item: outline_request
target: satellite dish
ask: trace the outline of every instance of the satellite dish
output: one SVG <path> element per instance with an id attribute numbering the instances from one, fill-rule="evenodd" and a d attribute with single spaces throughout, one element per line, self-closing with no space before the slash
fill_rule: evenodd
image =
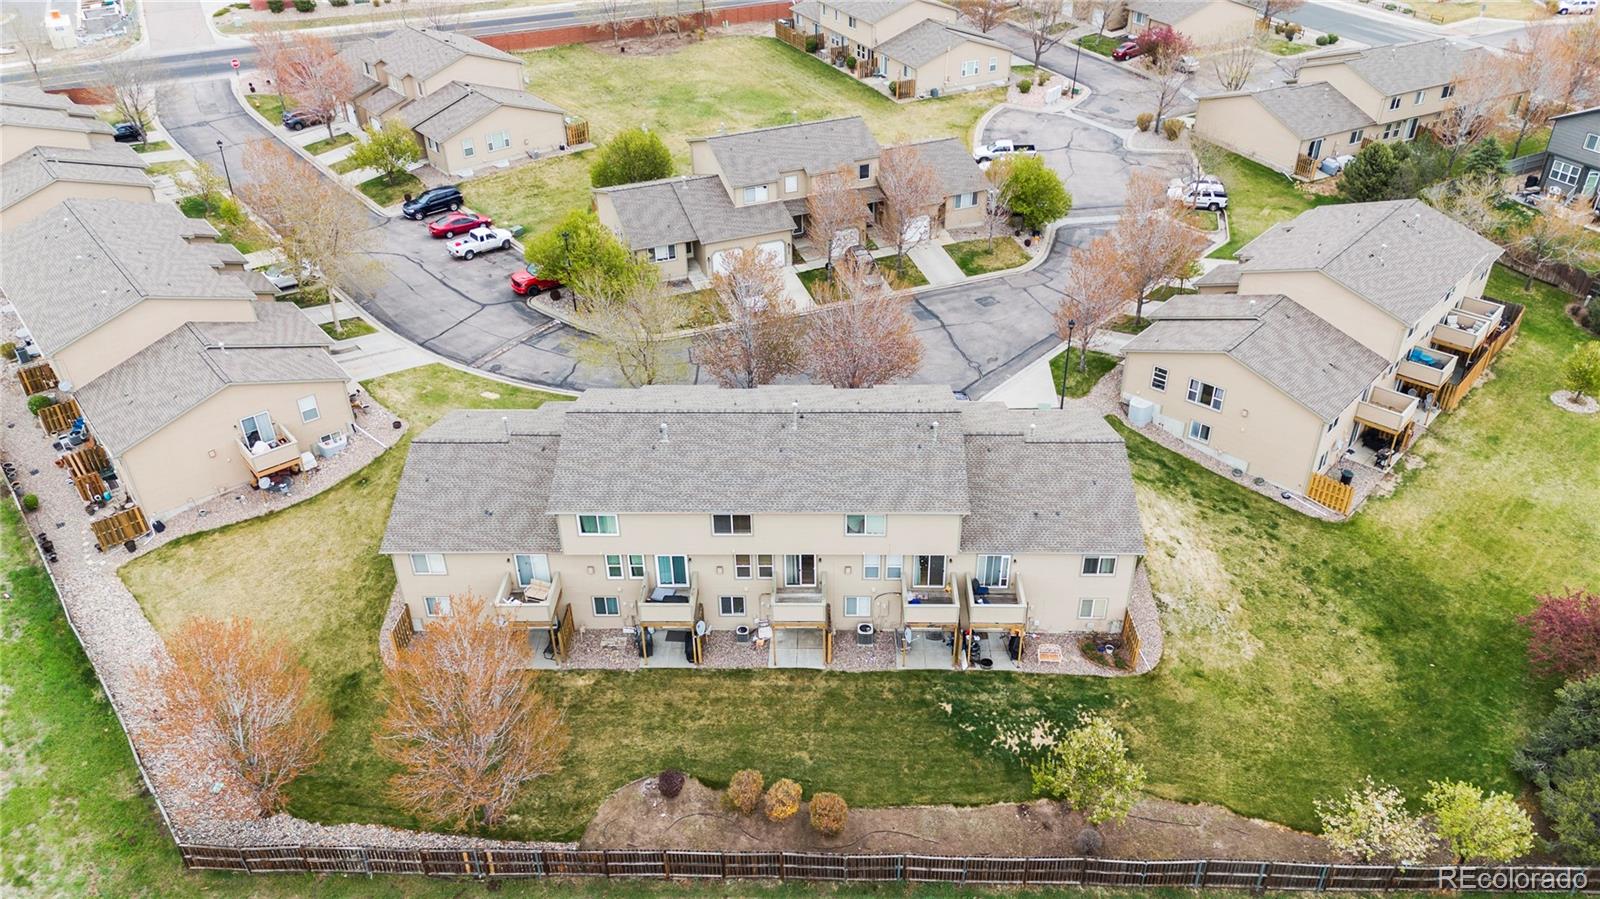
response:
<path id="1" fill-rule="evenodd" d="M 708 626 L 703 619 L 695 622 L 694 631 L 696 636 L 703 637 L 708 633 Z"/>

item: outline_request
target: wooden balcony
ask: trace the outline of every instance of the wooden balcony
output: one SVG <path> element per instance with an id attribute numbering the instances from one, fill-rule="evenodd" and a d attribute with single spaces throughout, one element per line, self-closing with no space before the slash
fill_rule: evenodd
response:
<path id="1" fill-rule="evenodd" d="M 1027 616 L 1027 602 L 1024 588 L 1019 575 L 1013 573 L 1008 588 L 989 588 L 985 595 L 980 596 L 970 587 L 966 595 L 968 625 L 975 630 L 1021 626 L 1025 624 Z M 960 579 L 969 585 L 973 582 L 967 575 Z"/>
<path id="2" fill-rule="evenodd" d="M 259 452 L 253 453 L 241 438 L 240 445 L 244 460 L 254 476 L 258 478 L 298 466 L 300 460 L 301 448 L 294 436 L 278 428 L 273 442 Z"/>
<path id="3" fill-rule="evenodd" d="M 959 624 L 961 609 L 960 577 L 955 578 L 938 587 L 910 585 L 909 575 L 902 575 L 902 624 L 906 626 L 953 626 Z"/>
<path id="4" fill-rule="evenodd" d="M 1458 364 L 1459 357 L 1450 353 L 1428 353 L 1424 350 L 1422 354 L 1430 357 L 1440 364 L 1434 365 L 1409 357 L 1400 362 L 1395 375 L 1401 380 L 1419 387 L 1437 390 L 1450 383 Z"/>
<path id="5" fill-rule="evenodd" d="M 782 584 L 781 573 L 775 576 L 772 597 L 772 620 L 776 624 L 814 623 L 820 626 L 826 624 L 828 600 L 825 572 L 818 572 L 816 585 L 791 586 Z"/>
<path id="6" fill-rule="evenodd" d="M 1463 300 L 1445 316 L 1445 320 L 1436 325 L 1432 333 L 1432 341 L 1438 345 L 1471 354 L 1497 332 L 1504 315 L 1504 307 L 1500 304 L 1483 299 L 1469 298 Z"/>
<path id="7" fill-rule="evenodd" d="M 1384 387 L 1372 387 L 1368 399 L 1358 403 L 1355 416 L 1357 421 L 1392 434 L 1401 434 L 1414 419 L 1418 404 L 1418 399 Z"/>
<path id="8" fill-rule="evenodd" d="M 688 586 L 674 585 L 650 587 L 638 604 L 638 620 L 641 625 L 652 627 L 672 627 L 681 628 L 692 627 L 695 619 L 695 610 L 698 603 L 698 575 L 691 572 Z"/>
<path id="9" fill-rule="evenodd" d="M 551 582 L 532 581 L 525 587 L 517 584 L 514 572 L 506 572 L 496 593 L 492 607 L 495 616 L 516 626 L 537 627 L 550 627 L 554 622 L 554 610 L 561 597 L 562 584 L 560 572 L 554 573 Z"/>

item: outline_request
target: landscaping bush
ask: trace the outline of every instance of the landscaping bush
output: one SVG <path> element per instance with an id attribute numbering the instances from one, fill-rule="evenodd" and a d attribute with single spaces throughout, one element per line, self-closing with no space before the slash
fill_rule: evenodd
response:
<path id="1" fill-rule="evenodd" d="M 328 0 L 330 6 L 335 7 L 344 7 L 349 6 L 350 0 Z"/>
<path id="2" fill-rule="evenodd" d="M 730 780 L 725 796 L 727 804 L 736 811 L 746 815 L 753 813 L 763 797 L 763 777 L 760 772 L 752 769 L 744 769 L 735 773 Z"/>
<path id="3" fill-rule="evenodd" d="M 805 48 L 807 53 L 816 53 L 821 48 L 820 39 L 815 36 L 808 36 L 805 41 Z"/>
<path id="4" fill-rule="evenodd" d="M 1036 231 L 1067 214 L 1071 210 L 1072 199 L 1056 172 L 1045 165 L 1043 157 L 1032 156 L 1017 159 L 1011 163 L 1002 190 L 1003 204 L 1022 218 L 1027 227 Z"/>
<path id="5" fill-rule="evenodd" d="M 1033 83 L 1030 79 L 1023 79 L 1019 81 L 1017 86 L 1019 93 L 1025 94 L 1031 91 Z"/>
<path id="6" fill-rule="evenodd" d="M 1579 398 L 1600 396 L 1600 344 L 1586 342 L 1576 346 L 1562 363 L 1563 385 Z M 1590 615 L 1600 622 L 1600 595 L 1590 594 L 1590 600 L 1598 606 Z M 1580 673 L 1587 674 L 1600 670 L 1600 659 L 1591 659 L 1589 667 Z M 1600 655 L 1600 641 L 1591 647 Z M 1564 675 L 1571 676 L 1574 672 L 1562 671 Z"/>
<path id="7" fill-rule="evenodd" d="M 671 153 L 658 132 L 636 127 L 622 130 L 602 145 L 590 170 L 592 186 L 601 188 L 661 179 L 673 174 L 673 162 Z"/>
<path id="8" fill-rule="evenodd" d="M 1557 837 L 1556 845 L 1570 863 L 1590 865 L 1600 863 L 1600 817 L 1594 810 L 1600 807 L 1600 749 L 1584 749 L 1570 753 L 1559 761 L 1553 774 L 1550 786 L 1540 793 L 1541 805 Z"/>
<path id="9" fill-rule="evenodd" d="M 1315 44 L 1318 46 L 1326 46 L 1329 42 L 1326 35 L 1321 35 L 1323 36 L 1318 36 L 1315 40 Z"/>
<path id="10" fill-rule="evenodd" d="M 285 6 L 284 0 L 267 0 L 267 7 L 270 12 L 275 13 L 283 13 Z"/>
<path id="11" fill-rule="evenodd" d="M 1512 767 L 1523 777 L 1537 786 L 1546 787 L 1556 764 L 1566 754 L 1587 749 L 1600 749 L 1600 674 L 1580 681 L 1572 681 L 1557 690 L 1555 708 L 1531 732 L 1521 748 L 1512 755 Z"/>
<path id="12" fill-rule="evenodd" d="M 1073 847 L 1076 854 L 1080 856 L 1089 857 L 1097 856 L 1104 848 L 1104 838 L 1098 828 L 1089 827 L 1080 831 L 1073 839 Z"/>
<path id="13" fill-rule="evenodd" d="M 316 0 L 294 0 L 294 6 L 297 11 L 303 13 L 308 13 L 313 11 L 316 7 Z"/>
<path id="14" fill-rule="evenodd" d="M 1181 120 L 1177 119 L 1168 119 L 1163 122 L 1162 129 L 1163 133 L 1167 140 L 1172 141 L 1176 141 L 1181 135 L 1185 127 L 1185 123 Z"/>
<path id="15" fill-rule="evenodd" d="M 231 7 L 224 7 L 213 12 L 213 17 L 221 17 L 233 11 Z"/>
<path id="16" fill-rule="evenodd" d="M 1148 132 L 1154 121 L 1154 115 L 1151 113 L 1141 113 L 1136 116 L 1136 126 L 1140 132 Z"/>
<path id="17" fill-rule="evenodd" d="M 768 788 L 763 801 L 764 810 L 767 818 L 774 822 L 784 821 L 792 817 L 798 812 L 802 794 L 802 787 L 792 779 L 784 778 L 775 782 Z"/>
<path id="18" fill-rule="evenodd" d="M 1136 802 L 1145 782 L 1144 768 L 1128 759 L 1125 741 L 1109 720 L 1101 716 L 1080 712 L 1078 726 L 1067 732 L 1031 770 L 1034 794 L 1060 801 L 1073 810 L 1080 812 L 1088 823 L 1093 825 L 1125 819 Z"/>
<path id="19" fill-rule="evenodd" d="M 815 794 L 810 805 L 810 821 L 812 828 L 823 835 L 836 836 L 843 832 L 849 811 L 846 802 L 838 794 L 824 792 Z"/>
<path id="20" fill-rule="evenodd" d="M 0 360 L 14 360 L 16 357 L 16 342 L 8 341 L 0 344 Z"/>
<path id="21" fill-rule="evenodd" d="M 1328 45 L 1336 44 L 1339 40 L 1339 36 L 1334 33 L 1329 33 L 1325 35 Z"/>
<path id="22" fill-rule="evenodd" d="M 37 416 L 42 409 L 56 404 L 58 401 L 54 398 L 44 394 L 36 394 L 29 397 L 27 404 L 29 412 Z"/>
<path id="23" fill-rule="evenodd" d="M 1600 594 L 1574 588 L 1565 594 L 1539 595 L 1534 611 L 1518 619 L 1529 630 L 1528 651 L 1530 666 L 1537 675 L 1576 679 L 1600 673 Z M 1600 344 L 1588 343 L 1590 364 L 1587 381 L 1569 380 L 1566 385 L 1576 393 L 1590 393 L 1600 387 Z M 1582 358 L 1576 351 L 1569 360 Z"/>
<path id="24" fill-rule="evenodd" d="M 668 769 L 661 772 L 657 779 L 658 790 L 662 796 L 669 799 L 676 798 L 681 792 L 685 784 L 686 778 L 683 772 L 675 769 Z"/>
<path id="25" fill-rule="evenodd" d="M 25 512 L 31 512 L 35 511 L 39 508 L 40 502 L 38 496 L 32 493 L 27 493 L 22 498 L 22 506 Z"/>

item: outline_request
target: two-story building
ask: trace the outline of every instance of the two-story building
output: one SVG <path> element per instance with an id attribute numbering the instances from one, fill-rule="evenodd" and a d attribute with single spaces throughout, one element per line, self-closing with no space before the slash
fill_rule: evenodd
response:
<path id="1" fill-rule="evenodd" d="M 590 390 L 572 404 L 549 404 L 536 410 L 455 412 L 413 441 L 381 549 L 392 558 L 411 627 L 422 632 L 468 593 L 486 601 L 491 614 L 530 628 L 534 660 L 564 656 L 574 631 L 594 633 L 658 664 L 726 651 L 748 666 L 826 665 L 836 631 L 899 646 L 902 666 L 912 644 L 951 647 L 931 654 L 947 666 L 956 660 L 956 632 L 986 633 L 1001 662 L 1015 663 L 1036 635 L 1120 629 L 1144 545 L 1123 442 L 1103 421 L 1088 415 L 1026 411 L 958 400 L 945 387 L 901 386 L 852 391 L 804 386 L 737 390 L 660 386 L 631 390 Z"/>
<path id="2" fill-rule="evenodd" d="M 1128 12 L 1127 30 L 1130 38 L 1152 28 L 1167 27 L 1183 35 L 1200 48 L 1216 45 L 1255 31 L 1261 15 L 1256 5 L 1246 0 L 1130 0 L 1125 5 Z"/>
<path id="3" fill-rule="evenodd" d="M 74 198 L 101 198 L 153 203 L 155 197 L 153 183 L 146 173 L 147 165 L 140 154 L 121 144 L 112 143 L 87 149 L 40 146 L 14 157 L 0 166 L 0 233 L 8 231 L 66 200 Z"/>
<path id="4" fill-rule="evenodd" d="M 1009 81 L 1012 52 L 1006 45 L 958 24 L 960 14 L 954 7 L 931 0 L 804 0 L 791 8 L 796 31 L 816 37 L 823 51 L 856 60 L 858 75 L 911 85 L 910 91 L 896 96 L 936 97 L 947 93 L 1005 84 Z"/>
<path id="5" fill-rule="evenodd" d="M 37 147 L 51 147 L 81 150 L 90 150 L 114 143 L 114 132 L 111 126 L 100 119 L 92 108 L 72 101 L 67 97 L 46 92 L 30 85 L 18 83 L 9 85 L 0 94 L 0 162 L 6 162 Z"/>
<path id="6" fill-rule="evenodd" d="M 444 173 L 468 173 L 479 167 L 566 148 L 570 143 L 568 131 L 569 117 L 562 109 L 524 90 L 521 59 L 461 33 L 404 26 L 380 38 L 356 42 L 342 52 L 356 73 L 359 85 L 352 101 L 354 118 L 363 128 L 370 122 L 396 120 L 413 130 L 430 164 Z"/>
<path id="7" fill-rule="evenodd" d="M 1468 371 L 1484 363 L 1497 335 L 1511 326 L 1517 311 L 1482 295 L 1499 247 L 1417 200 L 1322 206 L 1268 230 L 1238 252 L 1239 262 L 1218 268 L 1199 281 L 1200 295 L 1174 298 L 1150 317 L 1156 322 L 1127 345 L 1122 396 L 1150 413 L 1156 422 L 1191 445 L 1290 490 L 1303 493 L 1312 477 L 1347 458 L 1375 462 L 1377 450 L 1403 451 L 1447 392 L 1458 389 Z"/>
<path id="8" fill-rule="evenodd" d="M 1579 198 L 1600 213 L 1600 106 L 1554 117 L 1551 121 L 1551 135 L 1542 170 L 1541 183 L 1547 196 L 1558 193 L 1565 198 Z"/>

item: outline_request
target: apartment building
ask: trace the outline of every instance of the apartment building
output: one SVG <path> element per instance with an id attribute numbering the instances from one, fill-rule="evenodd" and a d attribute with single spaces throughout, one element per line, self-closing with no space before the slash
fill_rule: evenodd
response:
<path id="1" fill-rule="evenodd" d="M 847 57 L 856 61 L 856 73 L 864 78 L 883 79 L 901 86 L 897 98 L 934 97 L 952 92 L 1006 84 L 1009 80 L 1012 52 L 1007 46 L 979 32 L 958 25 L 959 13 L 954 7 L 929 0 L 804 0 L 791 8 L 796 32 L 817 38 L 818 45 L 836 60 Z"/>
<path id="2" fill-rule="evenodd" d="M 1131 37 L 1155 27 L 1167 27 L 1185 36 L 1198 47 L 1209 47 L 1255 31 L 1261 15 L 1255 4 L 1238 0 L 1130 0 L 1126 5 L 1128 12 L 1128 32 Z"/>
<path id="3" fill-rule="evenodd" d="M 38 147 L 55 147 L 82 150 L 88 150 L 114 143 L 114 132 L 111 126 L 99 118 L 91 107 L 76 103 L 65 96 L 46 92 L 33 86 L 18 83 L 8 85 L 0 95 L 0 164 Z"/>
<path id="4" fill-rule="evenodd" d="M 1600 106 L 1554 117 L 1551 121 L 1551 135 L 1542 169 L 1541 182 L 1547 195 L 1575 198 L 1600 212 Z"/>
<path id="5" fill-rule="evenodd" d="M 528 628 L 535 657 L 558 652 L 574 631 L 611 634 L 660 653 L 663 640 L 688 637 L 702 657 L 714 634 L 767 643 L 767 652 L 747 656 L 762 665 L 826 665 L 835 632 L 923 633 L 988 632 L 997 641 L 1022 636 L 1120 629 L 1144 545 L 1123 444 L 1099 418 L 959 401 L 945 387 L 897 386 L 854 391 L 796 385 L 739 391 L 694 386 L 590 391 L 571 404 L 548 404 L 536 410 L 453 413 L 413 441 L 380 552 L 390 555 L 415 630 L 452 612 L 452 599 L 471 593 L 489 602 L 490 613 Z"/>
<path id="6" fill-rule="evenodd" d="M 1467 372 L 1484 363 L 1496 336 L 1512 325 L 1517 311 L 1482 295 L 1499 247 L 1417 200 L 1323 206 L 1273 227 L 1237 252 L 1240 262 L 1221 267 L 1200 280 L 1198 296 L 1176 297 L 1150 317 L 1156 322 L 1128 345 L 1121 393 L 1160 425 L 1198 449 L 1295 492 L 1304 493 L 1311 478 L 1346 459 L 1373 462 L 1379 449 L 1404 450 L 1446 395 L 1459 388 Z"/>
<path id="7" fill-rule="evenodd" d="M 138 202 L 153 202 L 155 198 L 153 183 L 146 173 L 147 166 L 140 154 L 121 144 L 113 143 L 88 149 L 44 146 L 33 148 L 0 165 L 0 234 L 30 220 L 67 199 L 117 199 Z"/>

